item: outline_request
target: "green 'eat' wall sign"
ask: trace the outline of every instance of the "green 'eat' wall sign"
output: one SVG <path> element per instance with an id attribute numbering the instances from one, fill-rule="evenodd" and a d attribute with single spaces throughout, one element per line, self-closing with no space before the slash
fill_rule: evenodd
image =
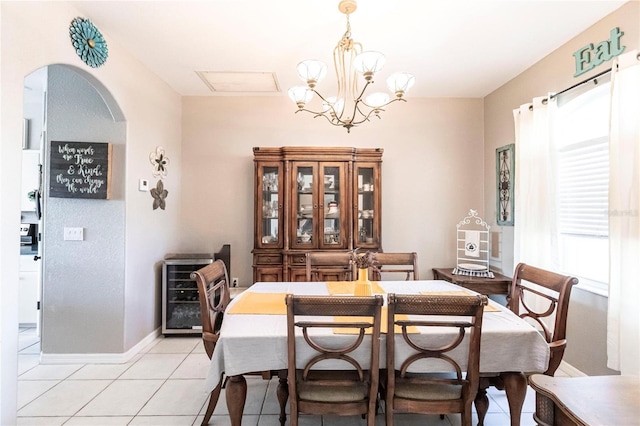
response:
<path id="1" fill-rule="evenodd" d="M 607 61 L 624 52 L 626 46 L 621 46 L 621 38 L 624 33 L 618 27 L 611 29 L 609 39 L 596 44 L 590 43 L 573 53 L 575 60 L 575 69 L 574 78 L 591 70 L 602 63 Z"/>

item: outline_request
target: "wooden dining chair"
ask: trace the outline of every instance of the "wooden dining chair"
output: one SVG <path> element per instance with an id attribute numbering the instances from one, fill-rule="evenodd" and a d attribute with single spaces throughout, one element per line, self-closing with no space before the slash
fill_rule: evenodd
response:
<path id="1" fill-rule="evenodd" d="M 198 270 L 191 273 L 190 278 L 195 280 L 198 288 L 202 326 L 202 340 L 207 354 L 210 360 L 216 345 L 219 339 L 224 313 L 230 301 L 229 281 L 226 266 L 222 260 L 217 260 Z M 217 403 L 223 384 L 223 377 L 221 376 L 218 384 L 210 394 L 209 401 L 202 425 L 207 425 Z"/>
<path id="2" fill-rule="evenodd" d="M 413 252 L 409 253 L 381 253 L 376 253 L 374 265 L 369 272 L 369 276 L 377 280 L 382 280 L 391 278 L 395 279 L 404 276 L 404 280 L 419 280 L 417 253 Z"/>
<path id="3" fill-rule="evenodd" d="M 351 261 L 349 252 L 308 252 L 306 255 L 306 281 L 350 281 L 354 280 L 356 276 L 355 267 Z"/>
<path id="4" fill-rule="evenodd" d="M 562 360 L 567 343 L 566 330 L 569 303 L 572 287 L 580 281 L 576 277 L 556 273 L 528 265 L 520 262 L 516 267 L 511 287 L 508 308 L 517 315 L 531 322 L 541 333 L 549 345 L 550 357 L 548 367 L 544 374 L 550 376 L 554 375 Z M 481 377 L 475 404 L 481 426 L 488 409 L 488 399 L 486 395 L 486 390 L 490 385 L 501 389 L 505 388 L 500 376 Z"/>
<path id="5" fill-rule="evenodd" d="M 360 297 L 354 296 L 343 297 L 335 296 L 297 296 L 289 294 L 286 298 L 287 316 L 288 375 L 291 426 L 297 426 L 299 413 L 322 415 L 361 415 L 366 416 L 368 426 L 374 426 L 379 379 L 381 308 L 384 300 L 381 295 Z M 341 344 L 325 347 L 319 334 L 324 329 L 331 333 L 345 333 Z M 367 356 L 366 362 L 357 361 L 354 355 L 356 351 Z M 308 320 L 303 317 L 315 317 Z"/>
<path id="6" fill-rule="evenodd" d="M 386 426 L 393 426 L 395 413 L 410 413 L 433 414 L 461 413 L 462 425 L 471 426 L 472 406 L 478 386 L 480 350 L 483 308 L 488 303 L 485 295 L 470 296 L 396 294 L 390 293 L 387 298 L 388 312 L 388 330 L 397 330 L 386 334 L 386 375 L 381 376 L 381 395 L 385 402 Z M 448 330 L 447 337 L 437 339 L 429 334 L 429 327 L 437 327 L 439 331 Z M 452 352 L 467 354 L 465 362 L 458 362 L 453 359 Z M 411 327 L 422 327 L 421 333 L 411 333 Z"/>

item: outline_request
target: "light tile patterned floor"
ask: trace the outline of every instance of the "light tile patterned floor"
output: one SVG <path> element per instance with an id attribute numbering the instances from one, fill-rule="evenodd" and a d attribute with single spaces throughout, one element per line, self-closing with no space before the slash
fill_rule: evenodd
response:
<path id="1" fill-rule="evenodd" d="M 114 364 L 38 365 L 39 342 L 33 328 L 20 331 L 20 342 L 18 396 L 18 425 L 155 425 L 201 425 L 207 401 L 203 386 L 209 362 L 200 339 L 192 337 L 179 337 L 159 338 L 146 348 L 128 364 Z M 247 377 L 248 392 L 242 425 L 253 426 L 279 426 L 278 416 L 279 408 L 276 396 L 277 380 L 265 381 L 257 377 Z M 489 388 L 490 406 L 484 423 L 488 426 L 509 425 L 508 406 L 504 392 Z M 442 420 L 438 416 L 410 415 L 400 414 L 395 417 L 397 426 L 447 426 L 460 424 L 459 415 L 449 415 Z M 359 417 L 301 416 L 300 426 L 350 426 L 367 424 Z M 224 391 L 209 425 L 229 426 Z M 532 414 L 535 409 L 534 392 L 529 388 L 523 409 L 522 426 L 534 425 Z M 378 415 L 375 425 L 384 426 L 384 415 Z"/>

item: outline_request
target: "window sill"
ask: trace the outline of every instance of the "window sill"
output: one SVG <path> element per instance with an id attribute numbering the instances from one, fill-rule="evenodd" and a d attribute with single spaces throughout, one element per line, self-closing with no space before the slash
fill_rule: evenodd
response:
<path id="1" fill-rule="evenodd" d="M 574 287 L 581 290 L 595 294 L 603 297 L 608 298 L 608 289 L 604 283 L 602 283 L 584 278 L 579 278 L 579 283 Z"/>

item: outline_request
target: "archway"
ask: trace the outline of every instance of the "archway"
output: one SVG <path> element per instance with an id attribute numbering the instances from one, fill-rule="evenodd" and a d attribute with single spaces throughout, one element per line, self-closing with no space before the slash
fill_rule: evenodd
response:
<path id="1" fill-rule="evenodd" d="M 109 317 L 114 321 L 122 321 L 121 314 L 122 292 L 116 289 L 124 287 L 124 176 L 116 176 L 111 180 L 113 197 L 109 200 L 87 200 L 50 197 L 48 193 L 49 181 L 47 162 L 51 141 L 88 142 L 107 142 L 113 145 L 113 168 L 124 171 L 126 128 L 122 111 L 108 89 L 92 75 L 81 69 L 69 65 L 55 64 L 44 67 L 24 78 L 26 83 L 34 73 L 45 74 L 42 99 L 42 123 L 33 123 L 31 129 L 39 129 L 42 171 L 42 216 L 37 221 L 41 239 L 37 254 L 42 257 L 41 317 L 43 318 L 41 355 L 44 362 L 47 354 L 91 352 L 76 343 L 87 341 L 87 336 L 94 334 L 104 341 L 97 344 L 89 339 L 89 344 L 98 352 L 121 351 L 122 336 L 116 332 L 111 342 L 102 335 L 99 324 Z M 60 237 L 67 226 L 86 228 L 86 237 L 81 241 L 69 242 Z M 97 280 L 95 289 L 90 278 L 93 274 L 106 277 L 113 286 L 107 292 L 104 285 Z M 109 314 L 109 310 L 96 309 L 96 299 L 101 299 L 106 307 L 113 306 L 119 315 Z M 105 261 L 104 250 L 115 248 L 120 256 L 111 256 Z M 90 267 L 84 269 L 78 264 L 79 260 Z M 67 339 L 72 334 L 76 345 Z M 100 271 L 101 266 L 110 272 Z"/>

